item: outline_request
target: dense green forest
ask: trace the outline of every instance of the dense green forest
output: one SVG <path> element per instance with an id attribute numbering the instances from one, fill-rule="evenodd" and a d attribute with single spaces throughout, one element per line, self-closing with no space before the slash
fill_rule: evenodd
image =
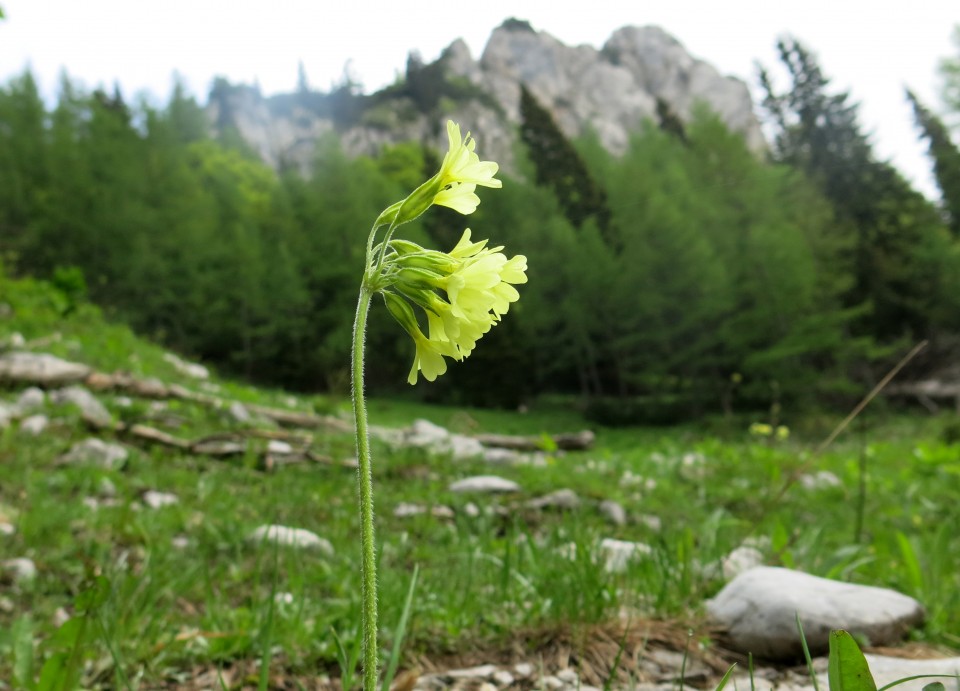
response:
<path id="1" fill-rule="evenodd" d="M 570 143 L 530 94 L 524 93 L 520 176 L 503 175 L 504 190 L 487 196 L 469 224 L 487 230 L 529 259 L 529 282 L 510 315 L 469 359 L 419 394 L 436 400 L 513 405 L 551 393 L 581 395 L 596 415 L 609 422 L 663 420 L 697 413 L 846 396 L 859 392 L 919 338 L 932 339 L 931 360 L 949 352 L 960 331 L 960 232 L 958 228 L 958 155 L 947 126 L 912 95 L 920 135 L 928 139 L 945 200 L 939 206 L 917 193 L 891 165 L 876 158 L 847 93 L 834 93 L 813 56 L 799 44 L 786 40 L 778 47 L 792 82 L 779 93 L 764 72 L 765 110 L 773 136 L 771 155 L 762 161 L 705 109 L 686 125 L 667 112 L 635 134 L 625 155 L 612 157 L 591 137 Z M 64 76 L 55 106 L 47 107 L 30 73 L 0 88 L 0 246 L 4 272 L 50 278 L 71 296 L 89 297 L 142 333 L 186 354 L 260 382 L 302 390 L 346 390 L 351 325 L 368 229 L 376 214 L 435 171 L 437 154 L 412 142 L 387 149 L 377 158 L 348 158 L 333 133 L 318 144 L 312 176 L 270 169 L 231 131 L 215 130 L 197 100 L 177 87 L 164 107 L 127 103 L 119 92 L 82 92 Z M 383 309 L 374 309 L 368 339 L 370 388 L 382 393 L 403 389 L 410 347 Z M 409 231 L 415 241 L 449 250 L 464 228 L 463 217 L 432 212 Z"/>

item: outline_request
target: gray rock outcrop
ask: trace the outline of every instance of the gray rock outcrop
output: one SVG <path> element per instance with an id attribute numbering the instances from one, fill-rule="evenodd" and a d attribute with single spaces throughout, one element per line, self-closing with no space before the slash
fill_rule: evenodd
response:
<path id="1" fill-rule="evenodd" d="M 899 641 L 907 631 L 923 621 L 925 614 L 922 605 L 912 598 L 889 589 L 839 582 L 784 568 L 760 566 L 743 572 L 721 590 L 715 598 L 707 602 L 707 612 L 727 633 L 731 647 L 737 651 L 771 659 L 795 659 L 803 655 L 796 624 L 799 615 L 810 651 L 813 655 L 826 653 L 829 643 L 829 632 L 833 629 L 844 629 L 856 635 L 865 637 L 873 645 L 886 645 Z"/>
<path id="2" fill-rule="evenodd" d="M 473 58 L 463 40 L 454 40 L 435 64 L 424 67 L 413 58 L 408 64 L 408 83 L 413 69 L 431 70 L 430 78 L 443 78 L 459 95 L 427 108 L 406 92 L 385 90 L 372 97 L 355 96 L 363 106 L 354 121 L 336 121 L 330 110 L 316 105 L 331 97 L 320 93 L 286 94 L 265 98 L 255 87 L 227 86 L 211 96 L 209 114 L 214 123 L 233 126 L 263 159 L 274 167 L 293 164 L 306 174 L 314 161 L 316 143 L 327 133 L 336 132 L 349 155 L 375 155 L 386 145 L 410 140 L 445 149 L 444 120 L 450 116 L 480 136 L 483 157 L 498 161 L 505 170 L 515 173 L 514 158 L 520 114 L 521 84 L 549 111 L 563 132 L 571 139 L 593 131 L 604 147 L 616 155 L 625 152 L 631 135 L 646 121 L 658 121 L 658 101 L 683 122 L 689 121 L 700 102 L 717 114 L 731 130 L 741 133 L 751 150 L 760 152 L 767 147 L 745 82 L 721 75 L 711 64 L 693 57 L 677 40 L 658 27 L 624 27 L 614 32 L 603 47 L 569 46 L 521 21 L 509 20 L 492 33 L 479 60 Z"/>

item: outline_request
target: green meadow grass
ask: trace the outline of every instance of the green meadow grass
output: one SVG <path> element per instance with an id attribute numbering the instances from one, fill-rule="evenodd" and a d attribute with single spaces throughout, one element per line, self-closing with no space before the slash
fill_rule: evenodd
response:
<path id="1" fill-rule="evenodd" d="M 960 646 L 960 445 L 941 440 L 957 417 L 914 417 L 871 411 L 821 457 L 810 453 L 842 415 L 787 421 L 796 431 L 787 442 L 751 438 L 748 417 L 673 428 L 599 429 L 593 450 L 549 455 L 545 466 L 497 467 L 373 443 L 380 572 L 381 644 L 387 657 L 414 568 L 419 567 L 419 580 L 404 644 L 405 659 L 497 648 L 519 641 L 532 649 L 554 631 L 585 631 L 630 611 L 639 616 L 696 622 L 703 617 L 702 603 L 723 585 L 717 566 L 721 558 L 749 538 L 760 541 L 767 563 L 899 590 L 923 601 L 929 620 L 916 638 L 942 645 Z M 39 573 L 31 584 L 4 583 L 0 592 L 0 680 L 38 676 L 44 661 L 61 653 L 75 664 L 87 687 L 115 688 L 184 683 L 200 670 L 268 659 L 270 668 L 290 675 L 339 674 L 336 638 L 350 649 L 360 637 L 359 538 L 354 471 L 336 465 L 300 464 L 265 473 L 251 456 L 226 461 L 134 444 L 126 467 L 116 470 L 57 465 L 58 456 L 89 433 L 75 413 L 48 406 L 53 425 L 37 439 L 18 433 L 14 425 L 0 433 L 0 512 L 11 517 L 17 532 L 0 538 L 0 555 L 34 559 Z M 47 308 L 40 298 L 0 326 L 34 340 L 58 331 L 62 336 L 39 349 L 109 370 L 123 369 L 196 388 L 161 358 L 164 352 L 101 320 L 94 310 L 44 321 Z M 537 434 L 578 431 L 589 426 L 568 406 L 536 404 L 526 413 L 439 407 L 399 400 L 373 400 L 369 411 L 374 425 L 402 426 L 421 416 L 455 431 Z M 222 411 L 172 401 L 157 424 L 184 438 L 241 427 Z M 332 542 L 335 555 L 249 544 L 246 535 L 265 522 L 309 529 Z M 214 378 L 221 396 L 248 402 L 336 413 L 348 402 L 262 390 Z M 452 480 L 491 472 L 517 481 L 523 489 L 516 497 L 462 496 L 447 490 Z M 605 573 L 596 546 L 605 537 L 646 542 L 653 550 L 622 573 Z M 573 488 L 584 502 L 576 512 L 531 511 L 522 502 L 561 488 Z M 354 456 L 351 436 L 317 432 L 312 449 L 339 461 Z M 779 494 L 793 472 L 834 472 L 842 486 L 812 491 L 796 484 Z M 457 518 L 393 517 L 400 502 L 450 506 Z M 595 505 L 604 498 L 619 501 L 635 520 L 620 528 L 606 523 Z M 132 422 L 152 415 L 146 401 L 123 408 L 111 394 L 100 396 L 116 418 Z M 179 503 L 151 510 L 140 499 L 147 489 L 174 493 Z M 857 540 L 857 497 L 862 457 L 867 469 L 862 529 Z M 57 631 L 58 612 L 70 614 L 85 625 Z M 478 517 L 466 515 L 469 501 L 481 509 Z M 657 517 L 660 530 L 638 517 Z M 12 400 L 17 388 L 0 393 Z"/>

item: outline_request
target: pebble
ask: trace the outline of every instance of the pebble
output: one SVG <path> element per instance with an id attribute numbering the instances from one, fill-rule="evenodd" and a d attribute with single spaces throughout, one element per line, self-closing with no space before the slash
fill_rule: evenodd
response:
<path id="1" fill-rule="evenodd" d="M 278 525 L 264 525 L 257 528 L 248 535 L 248 541 L 260 544 L 273 543 L 288 547 L 308 549 L 314 549 L 329 555 L 333 555 L 334 551 L 332 544 L 327 540 L 308 530 Z"/>

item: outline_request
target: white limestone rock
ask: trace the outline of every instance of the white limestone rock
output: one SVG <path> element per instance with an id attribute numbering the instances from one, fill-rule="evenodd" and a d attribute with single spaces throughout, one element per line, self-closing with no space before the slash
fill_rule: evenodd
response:
<path id="1" fill-rule="evenodd" d="M 609 573 L 619 573 L 625 571 L 633 560 L 652 554 L 652 548 L 646 543 L 627 541 L 609 538 L 604 538 L 599 545 L 599 553 L 604 562 L 604 569 Z"/>
<path id="2" fill-rule="evenodd" d="M 473 492 L 478 493 L 510 493 L 520 491 L 520 487 L 517 483 L 498 476 L 487 475 L 466 478 L 455 482 L 448 487 L 451 492 L 463 493 Z"/>
<path id="3" fill-rule="evenodd" d="M 153 509 L 158 509 L 179 503 L 179 498 L 174 494 L 153 490 L 149 490 L 143 493 L 142 499 L 144 504 Z"/>
<path id="4" fill-rule="evenodd" d="M 294 453 L 293 447 L 288 443 L 281 440 L 269 440 L 267 446 L 267 452 L 276 455 L 290 455 Z"/>
<path id="5" fill-rule="evenodd" d="M 0 563 L 0 570 L 8 579 L 17 584 L 25 584 L 34 581 L 37 575 L 37 568 L 35 563 L 30 558 L 21 558 L 7 559 Z"/>
<path id="6" fill-rule="evenodd" d="M 835 581 L 784 568 L 761 566 L 745 571 L 725 586 L 717 596 L 705 604 L 712 619 L 726 630 L 730 646 L 737 651 L 771 659 L 790 659 L 800 657 L 802 651 L 795 618 L 799 615 L 807 642 L 813 655 L 822 654 L 828 650 L 830 629 L 843 629 L 864 637 L 873 645 L 886 645 L 897 641 L 913 627 L 922 623 L 925 613 L 921 604 L 912 598 L 892 590 Z"/>
<path id="7" fill-rule="evenodd" d="M 20 421 L 19 428 L 20 432 L 34 436 L 39 436 L 47 427 L 49 423 L 47 416 L 40 414 L 30 416 Z"/>
<path id="8" fill-rule="evenodd" d="M 21 415 L 30 413 L 43 407 L 46 400 L 46 395 L 44 391 L 37 387 L 30 387 L 21 392 L 16 401 L 15 407 Z"/>
<path id="9" fill-rule="evenodd" d="M 209 370 L 205 367 L 198 364 L 185 361 L 173 353 L 165 353 L 163 359 L 174 367 L 180 373 L 195 379 L 204 380 L 209 379 L 210 375 Z"/>
<path id="10" fill-rule="evenodd" d="M 578 495 L 572 489 L 561 489 L 531 500 L 525 503 L 526 508 L 542 510 L 542 509 L 548 509 L 573 510 L 579 508 L 581 501 Z"/>
<path id="11" fill-rule="evenodd" d="M 327 555 L 334 555 L 333 545 L 327 540 L 308 530 L 278 525 L 264 525 L 257 528 L 248 535 L 248 541 L 258 544 L 266 543 L 295 548 L 316 550 Z"/>
<path id="12" fill-rule="evenodd" d="M 429 507 L 423 505 L 401 502 L 395 508 L 393 512 L 394 517 L 405 518 L 419 515 L 423 515 L 428 513 L 435 518 L 446 519 L 451 519 L 455 518 L 455 514 L 452 508 L 444 505 L 436 505 Z"/>
<path id="13" fill-rule="evenodd" d="M 122 467 L 129 457 L 129 451 L 123 446 L 116 443 L 105 442 L 98 438 L 89 438 L 73 445 L 67 453 L 60 457 L 61 463 L 86 463 L 110 470 Z"/>
<path id="14" fill-rule="evenodd" d="M 627 515 L 625 509 L 618 502 L 611 500 L 605 500 L 600 503 L 599 508 L 600 513 L 611 523 L 617 526 L 621 526 L 626 525 L 627 519 Z"/>
<path id="15" fill-rule="evenodd" d="M 109 412 L 99 400 L 86 388 L 79 386 L 70 386 L 51 392 L 50 396 L 51 400 L 60 405 L 72 404 L 79 408 L 83 417 L 102 427 L 109 427 L 112 423 L 112 417 Z"/>
<path id="16" fill-rule="evenodd" d="M 71 383 L 83 380 L 92 372 L 91 368 L 78 363 L 69 362 L 49 354 L 26 352 L 11 352 L 0 355 L 0 381 L 17 382 L 23 382 L 40 385 L 53 386 Z"/>
<path id="17" fill-rule="evenodd" d="M 483 158 L 497 161 L 505 172 L 517 173 L 515 153 L 520 113 L 521 84 L 527 87 L 570 139 L 592 131 L 609 152 L 623 154 L 631 136 L 647 121 L 657 119 L 657 99 L 661 99 L 683 122 L 691 120 L 696 103 L 703 102 L 734 131 L 742 133 L 750 149 L 759 152 L 767 149 L 746 83 L 723 75 L 705 61 L 693 58 L 679 42 L 657 27 L 625 27 L 613 33 L 601 50 L 588 45 L 568 46 L 543 31 L 537 31 L 524 22 L 506 22 L 491 34 L 479 60 L 474 59 L 463 40 L 456 40 L 442 53 L 438 68 L 453 80 L 466 80 L 475 87 L 476 97 L 456 100 L 451 109 L 439 115 L 421 112 L 410 98 L 389 99 L 364 113 L 360 121 L 339 131 L 342 147 L 350 156 L 375 155 L 386 146 L 408 141 L 430 145 L 442 152 L 446 147 L 444 122 L 449 116 L 479 136 Z M 279 109 L 255 87 L 236 86 L 211 99 L 207 114 L 216 123 L 223 115 L 268 165 L 290 164 L 309 174 L 318 138 L 339 128 L 330 117 L 312 111 L 287 94 Z"/>

